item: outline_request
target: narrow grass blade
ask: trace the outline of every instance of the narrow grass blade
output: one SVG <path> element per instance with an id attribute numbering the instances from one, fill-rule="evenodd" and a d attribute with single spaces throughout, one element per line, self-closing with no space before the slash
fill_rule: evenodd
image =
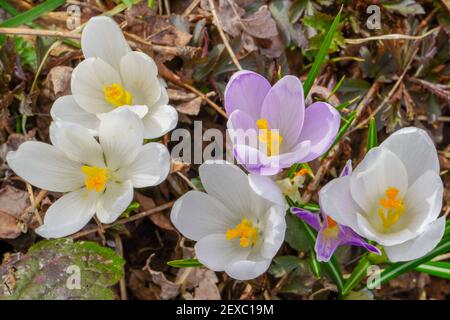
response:
<path id="1" fill-rule="evenodd" d="M 199 267 L 204 266 L 196 259 L 183 259 L 179 260 L 175 260 L 169 261 L 166 263 L 170 266 L 179 268 L 194 267 Z"/>
<path id="2" fill-rule="evenodd" d="M 388 281 L 397 277 L 402 274 L 419 266 L 420 265 L 428 262 L 435 257 L 442 254 L 447 253 L 450 249 L 450 237 L 445 237 L 433 250 L 424 256 L 418 259 L 406 262 L 401 262 L 393 264 L 387 268 L 381 273 L 379 277 L 374 279 L 367 287 L 369 289 L 375 288 L 382 284 L 386 283 Z"/>
<path id="3" fill-rule="evenodd" d="M 313 84 L 315 79 L 319 73 L 322 65 L 328 53 L 329 48 L 334 37 L 336 31 L 339 24 L 342 11 L 342 7 L 341 7 L 325 37 L 325 38 L 322 44 L 316 57 L 306 80 L 303 87 L 305 96 L 306 98 Z"/>
<path id="4" fill-rule="evenodd" d="M 25 12 L 19 14 L 1 23 L 0 22 L 0 27 L 16 27 L 21 25 L 29 23 L 38 18 L 44 14 L 57 8 L 65 4 L 66 0 L 47 0 L 41 4 L 36 6 L 29 10 Z"/>
<path id="5" fill-rule="evenodd" d="M 378 146 L 377 130 L 375 118 L 372 117 L 369 122 L 368 134 L 367 147 L 367 151 L 377 146 Z"/>
<path id="6" fill-rule="evenodd" d="M 371 264 L 372 263 L 368 260 L 367 255 L 364 255 L 359 261 L 357 265 L 345 283 L 342 291 L 342 295 L 344 296 L 350 293 L 353 288 L 356 287 L 367 274 L 367 269 Z"/>
<path id="7" fill-rule="evenodd" d="M 435 276 L 447 279 L 450 279 L 450 263 L 448 262 L 436 261 L 431 261 L 426 263 L 422 264 L 415 268 L 416 271 L 422 272 Z"/>

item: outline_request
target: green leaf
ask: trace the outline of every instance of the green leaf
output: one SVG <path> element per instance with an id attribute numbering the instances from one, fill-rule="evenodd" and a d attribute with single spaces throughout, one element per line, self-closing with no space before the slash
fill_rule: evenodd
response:
<path id="1" fill-rule="evenodd" d="M 204 266 L 196 259 L 183 259 L 179 260 L 175 260 L 169 261 L 166 263 L 170 266 L 180 268 L 195 267 L 199 267 Z"/>
<path id="2" fill-rule="evenodd" d="M 353 291 L 351 292 L 347 295 L 341 298 L 344 300 L 374 300 L 373 293 L 369 290 L 366 288 L 363 289 L 359 291 Z"/>
<path id="3" fill-rule="evenodd" d="M 36 6 L 29 10 L 25 12 L 19 14 L 7 20 L 0 23 L 0 27 L 16 27 L 25 24 L 29 23 L 38 18 L 44 14 L 57 8 L 65 4 L 66 0 L 47 0 L 41 4 Z"/>
<path id="4" fill-rule="evenodd" d="M 74 243 L 72 239 L 60 239 L 56 240 L 45 240 L 33 245 L 25 255 L 14 255 L 9 263 L 5 263 L 0 267 L 1 277 L 7 274 L 15 280 L 15 285 L 9 286 L 4 282 L 0 283 L 0 300 L 9 299 L 13 300 L 22 299 L 30 300 L 77 299 L 87 299 L 110 300 L 114 298 L 113 292 L 109 287 L 115 285 L 123 275 L 123 266 L 125 261 L 112 250 L 101 246 L 94 242 L 83 241 Z M 76 281 L 77 277 L 80 281 L 78 288 Z"/>
<path id="5" fill-rule="evenodd" d="M 285 240 L 294 250 L 305 252 L 309 251 L 310 247 L 307 236 L 302 226 L 302 220 L 297 217 L 289 213 L 286 216 L 287 229 L 286 232 Z"/>
<path id="6" fill-rule="evenodd" d="M 285 275 L 289 273 L 295 269 L 299 267 L 301 267 L 305 268 L 305 261 L 301 260 L 298 256 L 280 256 L 275 258 L 268 272 L 277 278 L 283 277 Z"/>
<path id="7" fill-rule="evenodd" d="M 377 146 L 378 146 L 377 130 L 375 118 L 373 117 L 372 116 L 369 122 L 368 134 L 367 147 L 367 151 Z"/>
<path id="8" fill-rule="evenodd" d="M 321 268 L 319 261 L 317 260 L 317 256 L 314 250 L 311 250 L 310 252 L 310 256 L 309 258 L 311 269 L 316 278 L 321 278 L 321 273 L 322 275 Z"/>
<path id="9" fill-rule="evenodd" d="M 343 288 L 342 291 L 342 295 L 346 295 L 350 293 L 350 292 L 355 286 L 359 284 L 362 279 L 367 276 L 367 269 L 371 264 L 372 263 L 368 260 L 367 255 L 364 255 L 359 261 L 357 265 L 345 283 Z"/>
<path id="10" fill-rule="evenodd" d="M 37 58 L 35 49 L 32 43 L 28 41 L 21 37 L 15 37 L 13 38 L 16 50 L 16 51 L 19 55 L 21 60 L 21 64 L 24 66 L 27 66 L 33 69 L 36 68 L 37 62 Z"/>
<path id="11" fill-rule="evenodd" d="M 304 91 L 304 96 L 307 97 L 310 90 L 313 84 L 315 79 L 319 73 L 322 65 L 326 57 L 340 20 L 342 10 L 342 6 L 328 31 L 322 44 L 316 57 L 306 80 L 303 87 Z"/>
<path id="12" fill-rule="evenodd" d="M 424 256 L 418 259 L 406 262 L 395 263 L 390 266 L 383 271 L 380 275 L 380 277 L 373 279 L 375 280 L 366 286 L 370 289 L 377 287 L 380 285 L 385 283 L 390 280 L 395 278 L 404 273 L 417 267 L 422 264 L 427 262 L 439 255 L 446 253 L 450 250 L 450 237 L 445 237 L 433 250 Z"/>
<path id="13" fill-rule="evenodd" d="M 447 279 L 450 279 L 450 264 L 449 262 L 437 261 L 429 261 L 429 262 L 422 264 L 415 268 L 416 271 L 423 272 L 431 275 L 436 276 Z"/>

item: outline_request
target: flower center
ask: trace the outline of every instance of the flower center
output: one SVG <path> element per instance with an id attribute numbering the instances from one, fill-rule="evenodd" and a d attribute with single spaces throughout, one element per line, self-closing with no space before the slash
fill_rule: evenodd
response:
<path id="1" fill-rule="evenodd" d="M 111 84 L 113 85 L 108 86 L 104 86 L 103 89 L 105 96 L 105 100 L 116 107 L 119 107 L 125 105 L 130 105 L 132 102 L 132 98 L 131 94 L 127 91 L 120 85 L 116 83 Z"/>
<path id="2" fill-rule="evenodd" d="M 81 169 L 82 171 L 85 175 L 86 176 L 85 181 L 85 185 L 88 191 L 95 189 L 96 192 L 100 192 L 104 190 L 106 186 L 106 184 L 109 178 L 109 174 L 108 169 L 104 168 L 87 166 L 83 166 Z"/>
<path id="3" fill-rule="evenodd" d="M 385 190 L 385 197 L 381 198 L 379 201 L 378 215 L 382 222 L 384 228 L 388 228 L 392 226 L 397 223 L 399 219 L 404 212 L 404 204 L 402 199 L 398 199 L 399 190 L 392 187 Z"/>
<path id="4" fill-rule="evenodd" d="M 338 236 L 339 232 L 339 228 L 336 222 L 331 217 L 327 216 L 326 215 L 327 224 L 328 224 L 327 228 L 324 229 L 323 232 L 324 235 L 329 238 L 335 238 Z"/>
<path id="5" fill-rule="evenodd" d="M 274 155 L 278 155 L 280 151 L 280 146 L 284 138 L 279 134 L 278 130 L 269 129 L 267 119 L 261 118 L 256 121 L 256 124 L 260 131 L 258 138 L 261 142 L 265 143 L 267 147 L 267 155 L 269 156 Z"/>
<path id="6" fill-rule="evenodd" d="M 226 232 L 226 240 L 232 240 L 236 238 L 240 238 L 240 246 L 245 248 L 251 245 L 255 245 L 259 237 L 258 232 L 258 228 L 255 226 L 253 226 L 253 223 L 247 219 L 244 218 L 235 228 L 229 229 Z"/>

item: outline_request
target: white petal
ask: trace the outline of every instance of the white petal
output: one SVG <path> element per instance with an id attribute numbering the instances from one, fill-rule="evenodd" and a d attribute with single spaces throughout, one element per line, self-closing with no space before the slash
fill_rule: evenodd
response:
<path id="1" fill-rule="evenodd" d="M 443 191 L 443 184 L 440 176 L 433 171 L 429 170 L 419 177 L 409 189 L 404 199 L 405 207 L 405 212 L 397 223 L 399 224 L 403 223 L 410 229 L 424 228 L 438 217 L 442 209 Z"/>
<path id="2" fill-rule="evenodd" d="M 157 76 L 157 67 L 152 58 L 141 52 L 130 52 L 122 57 L 120 64 L 121 75 L 125 88 L 131 93 L 134 104 L 146 105 L 150 107 L 157 102 L 161 94 L 161 86 Z"/>
<path id="3" fill-rule="evenodd" d="M 109 86 L 115 83 L 121 85 L 121 81 L 120 76 L 112 67 L 102 60 L 98 58 L 90 58 L 81 62 L 74 70 L 72 74 L 71 86 L 73 97 L 79 106 L 88 112 L 96 114 L 101 113 L 105 113 L 114 110 L 115 107 L 107 102 L 105 98 L 105 94 L 103 90 L 104 86 Z"/>
<path id="4" fill-rule="evenodd" d="M 135 160 L 143 143 L 143 127 L 142 122 L 138 116 L 135 113 L 124 108 L 120 108 L 103 116 L 99 129 L 99 139 L 105 155 L 107 166 L 109 169 L 114 170 L 125 167 Z"/>
<path id="5" fill-rule="evenodd" d="M 388 137 L 380 146 L 388 149 L 395 153 L 397 156 L 403 163 L 408 174 L 409 185 L 413 184 L 417 178 L 421 176 L 424 171 L 431 170 L 438 174 L 439 174 L 439 163 L 435 146 L 433 142 L 425 130 L 414 127 L 408 127 L 397 131 Z"/>
<path id="6" fill-rule="evenodd" d="M 244 281 L 245 280 L 250 280 L 255 278 L 259 276 L 265 272 L 269 268 L 271 261 L 270 259 L 266 260 L 255 261 L 247 260 L 243 260 L 232 263 L 226 266 L 225 270 L 227 274 L 231 277 L 235 279 Z"/>
<path id="7" fill-rule="evenodd" d="M 146 116 L 142 119 L 144 126 L 144 137 L 147 139 L 151 139 L 158 138 L 162 136 L 177 126 L 178 120 L 178 114 L 175 108 L 169 105 L 162 105 L 158 106 L 154 105 L 150 109 Z"/>
<path id="8" fill-rule="evenodd" d="M 334 179 L 325 185 L 319 192 L 319 201 L 321 209 L 334 220 L 339 223 L 351 227 L 356 232 L 358 232 L 357 223 L 357 213 L 362 211 L 362 210 L 351 196 L 350 189 L 350 176 L 345 176 Z"/>
<path id="9" fill-rule="evenodd" d="M 213 271 L 223 271 L 228 264 L 234 261 L 244 259 L 248 256 L 250 249 L 240 247 L 237 241 L 230 241 L 226 240 L 225 232 L 220 234 L 212 234 L 201 238 L 195 245 L 195 251 L 199 261 Z"/>
<path id="10" fill-rule="evenodd" d="M 249 174 L 248 177 L 249 184 L 251 188 L 256 194 L 265 199 L 271 202 L 280 206 L 284 207 L 286 206 L 286 202 L 284 197 L 277 185 L 274 181 L 267 177 L 254 174 Z"/>
<path id="11" fill-rule="evenodd" d="M 199 173 L 203 186 L 208 194 L 221 201 L 227 208 L 238 216 L 245 218 L 252 213 L 251 201 L 252 193 L 247 176 L 240 168 L 230 163 L 223 161 L 208 161 L 199 166 Z"/>
<path id="12" fill-rule="evenodd" d="M 410 230 L 406 228 L 401 229 L 388 233 L 384 233 L 377 230 L 371 222 L 364 216 L 358 213 L 357 214 L 357 232 L 362 236 L 378 243 L 382 245 L 389 246 L 397 245 L 405 242 L 412 239 L 418 235 L 418 232 L 415 230 Z"/>
<path id="13" fill-rule="evenodd" d="M 67 95 L 59 98 L 55 101 L 50 112 L 50 113 L 54 121 L 61 121 L 74 123 L 89 129 L 92 133 L 98 134 L 98 127 L 100 122 L 96 115 L 88 112 L 79 106 L 74 99 L 72 95 Z"/>
<path id="14" fill-rule="evenodd" d="M 426 229 L 422 234 L 415 238 L 399 245 L 393 246 L 385 246 L 384 248 L 386 253 L 388 257 L 391 262 L 406 261 L 417 259 L 425 255 L 433 249 L 439 242 L 444 234 L 446 221 L 445 217 L 441 217 L 428 225 Z"/>
<path id="15" fill-rule="evenodd" d="M 103 16 L 98 16 L 90 19 L 83 30 L 82 34 L 81 45 L 85 58 L 96 57 L 100 58 L 108 63 L 117 70 L 119 70 L 120 61 L 122 57 L 132 50 L 129 47 L 120 28 L 114 20 L 109 17 Z"/>
<path id="16" fill-rule="evenodd" d="M 81 230 L 89 221 L 94 216 L 98 195 L 96 192 L 89 192 L 84 188 L 77 191 L 74 191 L 64 195 L 59 199 L 48 209 L 44 218 L 44 224 L 35 230 L 36 233 L 45 238 L 57 238 L 67 236 Z"/>
<path id="17" fill-rule="evenodd" d="M 108 183 L 107 187 L 105 191 L 99 198 L 96 215 L 101 222 L 107 224 L 114 222 L 127 208 L 131 202 L 133 198 L 133 186 L 131 181 L 126 181 L 122 183 L 112 182 Z"/>
<path id="18" fill-rule="evenodd" d="M 123 105 L 125 106 L 118 107 L 111 111 L 106 113 L 101 113 L 96 115 L 99 120 L 101 121 L 108 113 L 116 111 L 122 109 L 126 109 L 130 111 L 135 113 L 141 119 L 145 117 L 148 112 L 148 110 L 147 106 L 141 105 L 133 105 L 131 106 L 127 105 Z"/>
<path id="19" fill-rule="evenodd" d="M 53 146 L 41 142 L 29 141 L 20 145 L 18 150 L 7 154 L 7 161 L 12 170 L 18 175 L 31 184 L 45 190 L 60 192 L 66 192 L 76 190 L 84 185 L 84 176 L 81 170 L 82 164 L 73 161 L 67 158 L 65 154 Z"/>
<path id="20" fill-rule="evenodd" d="M 68 158 L 76 162 L 86 164 L 90 166 L 101 167 L 106 167 L 103 158 L 103 150 L 97 141 L 89 131 L 89 130 L 76 124 L 59 122 L 52 122 L 50 129 L 50 138 L 53 145 L 66 154 Z"/>
<path id="21" fill-rule="evenodd" d="M 148 143 L 141 147 L 138 154 L 133 162 L 126 167 L 120 169 L 117 175 L 121 177 L 121 180 L 125 180 L 130 179 L 134 187 L 139 188 L 153 186 L 158 184 L 165 180 L 170 170 L 170 155 L 167 149 L 163 144 L 157 143 Z"/>
<path id="22" fill-rule="evenodd" d="M 274 206 L 270 208 L 264 223 L 264 236 L 263 243 L 261 249 L 261 256 L 270 260 L 275 256 L 284 241 L 286 228 L 285 213 L 284 207 Z"/>
<path id="23" fill-rule="evenodd" d="M 227 230 L 236 226 L 241 220 L 236 217 L 216 199 L 205 193 L 196 191 L 189 191 L 175 202 L 171 212 L 171 220 L 175 227 L 186 237 L 196 241 L 208 235 L 215 233 L 220 233 L 224 234 Z"/>
<path id="24" fill-rule="evenodd" d="M 388 149 L 382 147 L 378 147 L 370 150 L 360 164 L 356 168 L 351 176 L 350 186 L 352 197 L 366 213 L 372 213 L 379 200 L 385 196 L 386 189 L 393 187 L 399 190 L 399 197 L 403 197 L 407 190 L 408 186 L 408 178 L 406 170 L 399 158 L 392 152 Z"/>

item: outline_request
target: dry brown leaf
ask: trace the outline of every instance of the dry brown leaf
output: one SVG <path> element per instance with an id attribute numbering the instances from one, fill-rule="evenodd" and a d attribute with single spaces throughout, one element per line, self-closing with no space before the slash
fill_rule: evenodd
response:
<path id="1" fill-rule="evenodd" d="M 148 218 L 157 226 L 163 229 L 171 231 L 174 230 L 172 225 L 169 219 L 167 218 L 163 212 L 159 212 L 148 216 L 150 217 Z M 157 206 L 156 205 L 153 199 L 142 194 L 137 192 L 135 192 L 135 198 L 140 204 L 142 209 L 145 211 L 152 209 Z"/>
<path id="2" fill-rule="evenodd" d="M 201 96 L 196 98 L 189 101 L 181 104 L 176 107 L 176 110 L 181 113 L 188 115 L 195 116 L 200 112 L 201 104 L 202 104 L 202 100 Z"/>
<path id="3" fill-rule="evenodd" d="M 71 81 L 71 76 L 73 68 L 66 66 L 57 66 L 52 68 L 48 74 L 46 79 L 45 86 L 50 90 L 52 99 L 55 99 L 61 96 L 68 95 L 71 93 L 70 85 Z"/>
<path id="4" fill-rule="evenodd" d="M 145 265 L 144 270 L 147 270 L 151 276 L 152 282 L 158 285 L 161 289 L 159 295 L 161 299 L 166 300 L 173 298 L 179 295 L 180 291 L 180 285 L 172 282 L 168 280 L 162 272 L 153 270 L 150 266 L 151 259 L 154 255 L 153 253 L 147 260 L 146 267 Z"/>
<path id="5" fill-rule="evenodd" d="M 252 36 L 257 38 L 268 39 L 274 37 L 278 35 L 278 31 L 274 20 L 271 15 L 271 14 L 266 5 L 260 7 L 257 11 L 248 17 L 249 18 L 241 19 L 240 21 L 245 31 Z"/>
<path id="6" fill-rule="evenodd" d="M 13 239 L 17 238 L 22 232 L 23 228 L 20 218 L 24 212 L 30 205 L 28 193 L 22 190 L 15 188 L 8 185 L 0 190 L 0 238 Z"/>

